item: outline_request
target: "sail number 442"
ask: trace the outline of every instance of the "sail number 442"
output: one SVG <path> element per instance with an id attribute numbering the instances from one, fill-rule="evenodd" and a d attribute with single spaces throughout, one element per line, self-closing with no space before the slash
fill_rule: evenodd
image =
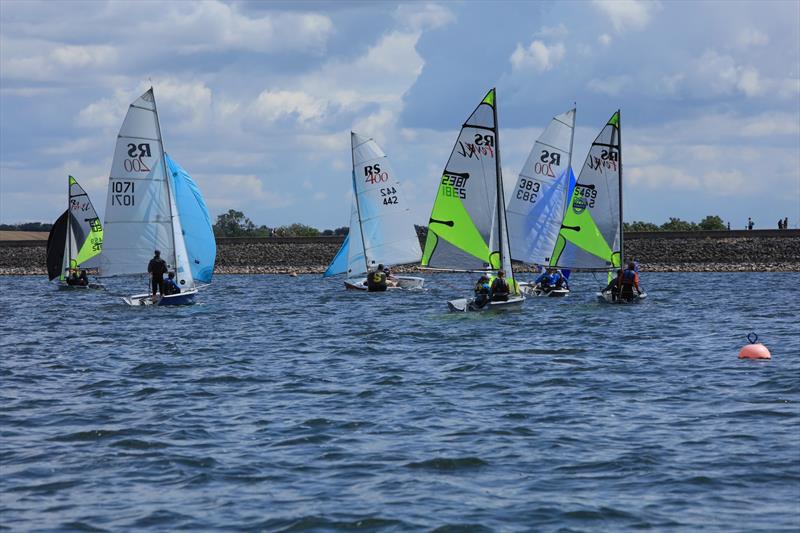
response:
<path id="1" fill-rule="evenodd" d="M 135 199 L 134 195 L 135 191 L 135 183 L 132 181 L 114 181 L 112 184 L 112 205 L 129 206 L 135 206 Z"/>
<path id="2" fill-rule="evenodd" d="M 380 193 L 383 199 L 383 204 L 385 205 L 394 204 L 398 204 L 397 192 L 395 187 L 390 187 L 386 188 L 381 188 Z"/>

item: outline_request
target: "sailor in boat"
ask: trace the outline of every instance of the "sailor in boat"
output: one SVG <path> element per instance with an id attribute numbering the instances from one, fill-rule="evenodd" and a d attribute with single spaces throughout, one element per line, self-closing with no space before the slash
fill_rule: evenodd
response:
<path id="1" fill-rule="evenodd" d="M 384 264 L 379 264 L 376 270 L 368 274 L 367 279 L 367 288 L 368 292 L 381 292 L 387 290 L 387 276 L 384 270 Z"/>
<path id="2" fill-rule="evenodd" d="M 167 273 L 167 266 L 165 261 L 160 256 L 160 250 L 154 250 L 154 256 L 149 262 L 147 271 L 151 275 L 152 293 L 155 296 L 157 292 L 163 295 L 164 274 Z"/>
<path id="3" fill-rule="evenodd" d="M 475 286 L 474 291 L 474 298 L 472 303 L 473 307 L 479 309 L 485 306 L 488 302 L 490 298 L 491 289 L 489 277 L 485 274 L 482 274 Z"/>
<path id="4" fill-rule="evenodd" d="M 550 284 L 553 288 L 558 289 L 565 288 L 569 290 L 567 279 L 560 270 L 555 269 L 550 278 Z"/>
<path id="5" fill-rule="evenodd" d="M 504 270 L 500 269 L 497 273 L 497 277 L 491 282 L 491 301 L 507 301 L 509 296 L 510 290 L 509 285 L 506 279 Z"/>
<path id="6" fill-rule="evenodd" d="M 548 268 L 534 280 L 535 286 L 539 289 L 544 292 L 548 292 L 552 289 L 554 285 L 553 280 L 556 273 L 556 269 L 552 267 Z"/>
<path id="7" fill-rule="evenodd" d="M 182 291 L 179 286 L 174 279 L 175 275 L 173 272 L 169 272 L 168 277 L 163 283 L 163 295 L 167 296 L 169 295 L 178 294 Z"/>
<path id="8" fill-rule="evenodd" d="M 78 274 L 77 269 L 70 269 L 70 275 L 67 279 L 67 284 L 71 286 L 88 286 L 89 282 L 86 270 L 82 270 L 80 276 Z"/>
<path id="9" fill-rule="evenodd" d="M 639 287 L 639 278 L 637 273 L 635 270 L 635 264 L 631 261 L 626 269 L 618 276 L 618 283 L 620 290 L 619 299 L 626 301 L 630 301 L 634 299 L 633 291 L 635 290 L 637 295 L 641 295 L 641 291 Z"/>
<path id="10" fill-rule="evenodd" d="M 386 281 L 387 287 L 396 287 L 398 286 L 398 282 L 397 278 L 393 276 L 391 272 L 390 267 L 386 267 L 385 269 L 384 267 L 384 272 L 386 275 Z"/>
<path id="11" fill-rule="evenodd" d="M 623 269 L 618 269 L 617 275 L 610 280 L 608 284 L 601 292 L 606 293 L 611 292 L 612 298 L 612 302 L 614 302 L 618 299 L 619 291 L 619 281 L 623 274 Z"/>

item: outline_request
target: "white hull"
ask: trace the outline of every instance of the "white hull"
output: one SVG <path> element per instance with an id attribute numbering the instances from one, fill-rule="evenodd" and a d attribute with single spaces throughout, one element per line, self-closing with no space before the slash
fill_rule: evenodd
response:
<path id="1" fill-rule="evenodd" d="M 639 295 L 634 295 L 634 298 L 630 300 L 623 300 L 618 298 L 614 299 L 612 295 L 611 291 L 605 291 L 596 293 L 597 299 L 602 303 L 616 304 L 620 304 L 637 303 L 647 298 L 647 294 L 643 292 Z"/>
<path id="2" fill-rule="evenodd" d="M 566 288 L 544 290 L 537 285 L 523 282 L 519 284 L 521 290 L 526 296 L 533 297 L 563 297 L 569 294 L 570 290 Z"/>
<path id="3" fill-rule="evenodd" d="M 479 309 L 471 304 L 474 300 L 465 298 L 453 300 L 447 302 L 448 307 L 451 312 L 475 312 L 498 311 L 506 311 L 519 310 L 525 302 L 525 296 L 510 297 L 508 301 L 491 301 Z"/>
<path id="4" fill-rule="evenodd" d="M 420 277 L 406 276 L 395 276 L 398 285 L 394 287 L 390 286 L 386 290 L 404 289 L 408 290 L 415 289 L 422 289 L 424 284 L 425 279 Z M 344 284 L 346 289 L 351 290 L 367 291 L 367 277 L 362 278 L 352 278 L 345 280 Z"/>
<path id="5" fill-rule="evenodd" d="M 154 296 L 149 293 L 134 295 L 127 297 L 123 297 L 123 301 L 130 306 L 142 306 L 157 305 L 161 306 L 170 305 L 190 305 L 194 303 L 194 298 L 198 291 L 197 289 L 187 289 L 178 294 L 165 296 L 159 295 Z"/>
<path id="6" fill-rule="evenodd" d="M 98 289 L 104 289 L 104 285 L 97 283 L 93 283 L 91 282 L 87 285 L 69 285 L 64 282 L 59 282 L 57 286 L 59 290 L 75 290 Z"/>

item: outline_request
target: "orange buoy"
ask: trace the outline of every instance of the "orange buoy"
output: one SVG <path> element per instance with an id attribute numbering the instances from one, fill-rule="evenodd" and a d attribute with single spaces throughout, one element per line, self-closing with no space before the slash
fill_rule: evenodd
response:
<path id="1" fill-rule="evenodd" d="M 742 347 L 739 353 L 739 359 L 771 359 L 771 355 L 767 347 L 760 343 L 757 343 L 758 337 L 755 333 L 751 333 L 746 337 L 750 343 Z"/>

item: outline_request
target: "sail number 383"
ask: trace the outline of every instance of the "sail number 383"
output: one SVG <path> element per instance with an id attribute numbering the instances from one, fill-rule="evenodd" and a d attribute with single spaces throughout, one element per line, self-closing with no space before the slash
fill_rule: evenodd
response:
<path id="1" fill-rule="evenodd" d="M 524 201 L 533 203 L 537 200 L 540 187 L 540 183 L 536 181 L 524 179 L 520 179 L 519 185 L 516 194 L 516 198 Z"/>
<path id="2" fill-rule="evenodd" d="M 127 206 L 135 206 L 135 183 L 132 181 L 114 181 L 112 184 L 112 205 Z"/>

